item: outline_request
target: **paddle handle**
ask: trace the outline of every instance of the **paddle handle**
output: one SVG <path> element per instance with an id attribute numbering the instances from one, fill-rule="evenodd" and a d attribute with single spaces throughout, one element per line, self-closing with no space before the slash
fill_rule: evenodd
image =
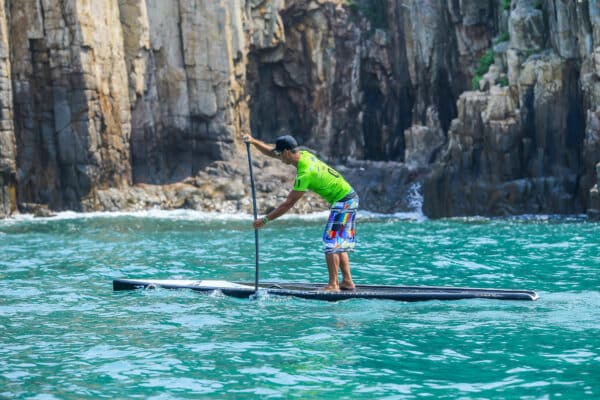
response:
<path id="1" fill-rule="evenodd" d="M 255 186 L 253 174 L 252 158 L 251 153 L 250 143 L 246 141 L 249 169 L 253 206 L 253 212 L 254 220 L 258 219 L 257 218 L 257 207 Z M 255 228 L 255 292 L 259 291 L 258 290 L 259 276 L 259 240 L 258 229 Z"/>

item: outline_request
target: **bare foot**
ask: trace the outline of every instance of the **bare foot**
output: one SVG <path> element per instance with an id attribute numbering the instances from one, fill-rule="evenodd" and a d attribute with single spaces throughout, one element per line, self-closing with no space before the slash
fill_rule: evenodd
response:
<path id="1" fill-rule="evenodd" d="M 328 285 L 327 285 L 323 287 L 322 291 L 331 292 L 339 292 L 339 290 L 340 290 L 338 286 Z"/>
<path id="2" fill-rule="evenodd" d="M 353 282 L 349 283 L 342 282 L 340 285 L 340 289 L 343 290 L 348 290 L 350 291 L 355 289 L 355 285 Z"/>

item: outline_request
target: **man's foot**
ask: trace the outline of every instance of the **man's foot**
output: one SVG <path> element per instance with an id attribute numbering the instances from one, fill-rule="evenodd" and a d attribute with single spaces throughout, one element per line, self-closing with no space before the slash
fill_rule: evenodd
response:
<path id="1" fill-rule="evenodd" d="M 340 285 L 340 289 L 343 290 L 349 290 L 347 291 L 355 290 L 355 285 L 353 282 L 347 283 L 343 281 L 342 282 Z"/>
<path id="2" fill-rule="evenodd" d="M 322 291 L 331 292 L 339 292 L 340 289 L 339 286 L 330 285 L 328 284 L 322 288 Z"/>

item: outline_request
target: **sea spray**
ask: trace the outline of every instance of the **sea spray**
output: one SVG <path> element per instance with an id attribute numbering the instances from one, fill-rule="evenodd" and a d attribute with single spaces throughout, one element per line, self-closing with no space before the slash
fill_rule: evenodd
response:
<path id="1" fill-rule="evenodd" d="M 422 210 L 423 204 L 423 197 L 421 189 L 422 189 L 421 183 L 417 182 L 417 183 L 412 184 L 409 188 L 407 195 L 407 201 L 408 205 L 414 213 L 420 217 L 417 219 L 424 219 L 425 217 Z"/>

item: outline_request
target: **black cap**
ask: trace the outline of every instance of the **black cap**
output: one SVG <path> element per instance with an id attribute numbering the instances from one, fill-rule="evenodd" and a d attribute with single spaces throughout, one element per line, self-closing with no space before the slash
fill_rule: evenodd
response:
<path id="1" fill-rule="evenodd" d="M 283 135 L 285 136 L 281 136 L 276 139 L 276 145 L 274 151 L 276 153 L 280 153 L 284 151 L 285 150 L 295 150 L 298 146 L 298 144 L 294 137 L 290 135 Z"/>

